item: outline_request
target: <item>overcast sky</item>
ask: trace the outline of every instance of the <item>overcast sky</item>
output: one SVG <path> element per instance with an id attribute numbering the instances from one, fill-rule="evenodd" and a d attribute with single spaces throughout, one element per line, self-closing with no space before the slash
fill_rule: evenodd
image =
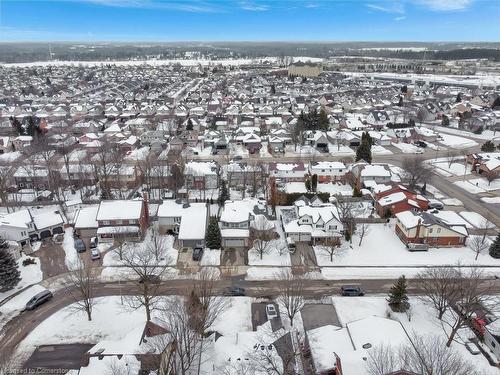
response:
<path id="1" fill-rule="evenodd" d="M 0 40 L 5 41 L 177 41 L 189 40 L 210 41 L 246 40 L 259 41 L 440 41 L 500 41 L 500 0 L 339 0 L 272 0 L 268 1 L 190 0 L 179 1 L 155 0 L 0 0 Z"/>

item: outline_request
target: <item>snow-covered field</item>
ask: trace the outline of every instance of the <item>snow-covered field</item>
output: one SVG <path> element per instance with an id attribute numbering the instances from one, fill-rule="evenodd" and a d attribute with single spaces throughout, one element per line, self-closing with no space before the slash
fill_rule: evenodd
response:
<path id="1" fill-rule="evenodd" d="M 290 254 L 282 238 L 271 242 L 272 243 L 266 251 L 262 256 L 262 260 L 258 251 L 252 248 L 248 252 L 248 259 L 249 265 L 254 266 L 291 266 Z"/>
<path id="2" fill-rule="evenodd" d="M 11 319 L 18 314 L 23 310 L 26 304 L 33 296 L 42 291 L 47 289 L 39 285 L 33 285 L 17 295 L 13 297 L 0 306 L 0 328 Z"/>
<path id="3" fill-rule="evenodd" d="M 489 221 L 481 215 L 475 212 L 465 211 L 461 211 L 460 214 L 464 219 L 475 227 L 478 228 L 494 228 L 495 226 L 494 224 Z"/>
<path id="4" fill-rule="evenodd" d="M 200 264 L 200 265 L 205 266 L 216 266 L 220 265 L 221 250 L 217 249 L 211 249 L 205 248 L 204 251 Z"/>
<path id="5" fill-rule="evenodd" d="M 372 145 L 371 150 L 372 154 L 375 155 L 387 155 L 394 154 L 389 150 L 387 149 L 382 146 L 376 145 Z"/>
<path id="6" fill-rule="evenodd" d="M 397 148 L 401 150 L 404 153 L 416 153 L 420 148 L 412 144 L 406 143 L 394 143 L 393 141 L 392 145 Z"/>
<path id="7" fill-rule="evenodd" d="M 482 201 L 486 203 L 493 204 L 500 204 L 500 196 L 496 197 L 485 197 L 481 198 L 481 202 Z"/>
<path id="8" fill-rule="evenodd" d="M 447 162 L 439 162 L 435 163 L 430 164 L 436 169 L 434 171 L 446 177 L 457 176 L 462 176 L 471 174 L 471 166 L 469 163 L 465 168 L 464 163 L 451 163 L 451 165 Z"/>

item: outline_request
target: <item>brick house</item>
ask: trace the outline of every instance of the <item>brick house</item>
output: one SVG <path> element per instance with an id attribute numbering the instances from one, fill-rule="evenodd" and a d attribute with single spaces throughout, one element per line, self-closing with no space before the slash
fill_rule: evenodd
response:
<path id="1" fill-rule="evenodd" d="M 110 242 L 118 234 L 123 235 L 132 240 L 137 240 L 143 237 L 147 229 L 149 213 L 147 197 L 143 200 L 114 200 L 102 201 L 99 206 L 96 217 L 98 225 L 97 234 L 101 242 Z"/>
<path id="2" fill-rule="evenodd" d="M 417 213 L 412 211 L 404 211 L 396 214 L 396 221 L 395 232 L 404 244 L 413 243 L 424 243 L 434 247 L 445 247 L 464 246 L 468 235 L 465 225 L 449 224 L 446 221 L 426 212 Z"/>
<path id="3" fill-rule="evenodd" d="M 389 189 L 375 194 L 375 201 L 376 199 L 375 207 L 379 216 L 384 217 L 390 209 L 391 216 L 404 211 L 424 211 L 428 209 L 429 202 L 426 198 L 419 194 L 414 193 L 405 188 L 404 186 L 399 185 Z"/>
<path id="4" fill-rule="evenodd" d="M 343 181 L 345 175 L 348 171 L 345 165 L 341 162 L 320 161 L 318 162 L 311 162 L 309 166 L 309 173 L 312 175 L 316 174 L 318 177 L 318 183 L 327 183 L 339 181 Z"/>

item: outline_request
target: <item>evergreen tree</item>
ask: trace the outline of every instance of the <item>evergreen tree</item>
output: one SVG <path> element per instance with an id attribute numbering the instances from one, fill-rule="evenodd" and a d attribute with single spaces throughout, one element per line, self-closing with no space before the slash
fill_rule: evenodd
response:
<path id="1" fill-rule="evenodd" d="M 449 120 L 448 116 L 444 115 L 442 117 L 441 125 L 444 126 L 449 126 Z"/>
<path id="2" fill-rule="evenodd" d="M 353 190 L 353 197 L 362 197 L 362 193 L 358 187 L 356 185 Z"/>
<path id="3" fill-rule="evenodd" d="M 206 243 L 206 247 L 207 247 L 211 249 L 220 249 L 221 247 L 221 236 L 220 229 L 218 223 L 218 219 L 215 217 L 211 217 L 209 223 L 207 230 L 205 241 Z"/>
<path id="4" fill-rule="evenodd" d="M 367 163 L 371 163 L 372 159 L 371 150 L 372 140 L 370 136 L 366 131 L 362 135 L 360 147 L 359 145 L 356 152 L 356 161 L 363 160 L 367 162 Z"/>
<path id="5" fill-rule="evenodd" d="M 398 312 L 405 312 L 409 308 L 409 304 L 407 292 L 407 284 L 406 279 L 404 275 L 401 275 L 398 279 L 393 286 L 392 286 L 388 296 L 387 301 L 392 310 Z"/>
<path id="6" fill-rule="evenodd" d="M 311 189 L 314 193 L 317 189 L 318 182 L 318 178 L 317 174 L 313 174 L 311 178 Z"/>
<path id="7" fill-rule="evenodd" d="M 0 292 L 4 292 L 12 289 L 19 283 L 20 279 L 20 273 L 18 269 L 18 265 L 13 256 L 8 250 L 8 245 L 6 241 L 0 238 Z"/>
<path id="8" fill-rule="evenodd" d="M 311 180 L 307 177 L 305 180 L 305 185 L 306 189 L 308 192 L 311 191 Z"/>
<path id="9" fill-rule="evenodd" d="M 226 181 L 222 179 L 220 185 L 218 200 L 218 203 L 221 207 L 229 198 L 229 193 L 227 187 Z"/>
<path id="10" fill-rule="evenodd" d="M 456 103 L 458 103 L 462 101 L 461 97 L 461 93 L 458 93 L 456 97 Z"/>
<path id="11" fill-rule="evenodd" d="M 490 140 L 487 140 L 481 147 L 481 151 L 487 152 L 491 152 L 495 151 L 495 147 L 494 143 Z"/>
<path id="12" fill-rule="evenodd" d="M 401 106 L 399 107 L 403 106 L 403 97 L 401 96 L 399 97 L 398 106 Z"/>
<path id="13" fill-rule="evenodd" d="M 329 126 L 329 123 L 328 116 L 325 110 L 322 108 L 319 113 L 318 118 L 318 123 L 319 129 L 324 130 L 328 130 Z"/>
<path id="14" fill-rule="evenodd" d="M 500 233 L 498 233 L 496 238 L 490 246 L 489 251 L 490 256 L 494 258 L 499 259 L 500 257 Z"/>
<path id="15" fill-rule="evenodd" d="M 191 119 L 188 119 L 186 126 L 186 130 L 189 131 L 193 130 L 193 124 Z"/>

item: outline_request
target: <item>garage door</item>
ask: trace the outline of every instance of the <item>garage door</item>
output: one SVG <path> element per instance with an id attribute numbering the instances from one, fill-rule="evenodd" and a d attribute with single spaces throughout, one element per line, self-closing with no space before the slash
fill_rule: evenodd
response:
<path id="1" fill-rule="evenodd" d="M 55 227 L 54 229 L 53 227 L 52 233 L 55 234 L 60 234 L 64 232 L 62 227 Z"/>
<path id="2" fill-rule="evenodd" d="M 41 239 L 48 238 L 52 236 L 52 235 L 50 231 L 51 230 L 45 230 L 40 233 L 40 235 Z"/>
<path id="3" fill-rule="evenodd" d="M 245 242 L 244 239 L 225 239 L 224 242 L 224 247 L 243 247 L 245 246 Z"/>

